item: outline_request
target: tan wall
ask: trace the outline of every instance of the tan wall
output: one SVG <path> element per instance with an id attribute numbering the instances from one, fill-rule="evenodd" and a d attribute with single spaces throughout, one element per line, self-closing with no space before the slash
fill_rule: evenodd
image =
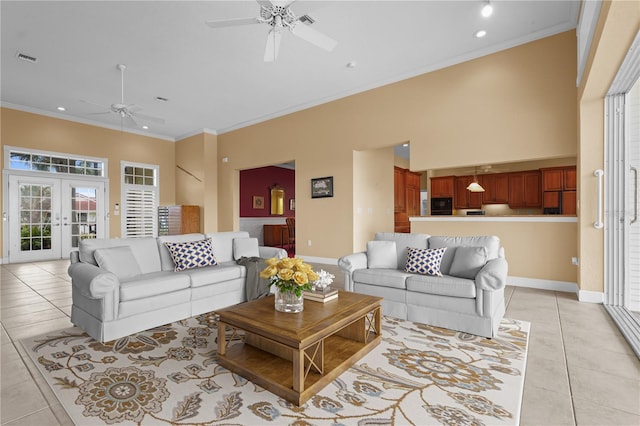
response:
<path id="1" fill-rule="evenodd" d="M 0 136 L 2 148 L 0 154 L 3 165 L 4 145 L 8 146 L 86 156 L 108 158 L 109 187 L 110 237 L 119 237 L 121 233 L 121 216 L 113 216 L 113 207 L 115 203 L 121 203 L 121 190 L 120 169 L 122 160 L 156 165 L 160 165 L 160 204 L 175 204 L 175 169 L 174 142 L 135 134 L 78 123 L 1 107 L 2 114 L 1 119 L 2 124 Z M 4 212 L 7 206 L 3 206 Z"/>
<path id="2" fill-rule="evenodd" d="M 218 148 L 217 135 L 206 133 L 204 135 L 204 151 L 203 155 L 204 161 L 204 175 L 205 183 L 204 187 L 203 224 L 204 225 L 203 232 L 218 232 L 218 213 L 219 209 L 218 196 Z M 239 202 L 235 205 L 239 207 Z"/>
<path id="3" fill-rule="evenodd" d="M 577 283 L 577 267 L 571 264 L 571 258 L 577 255 L 577 228 L 575 223 L 521 222 L 501 222 L 463 221 L 449 222 L 442 222 L 412 222 L 411 227 L 412 232 L 425 233 L 431 235 L 461 236 L 482 235 L 495 235 L 499 237 L 504 248 L 509 267 L 509 276 Z"/>
<path id="4" fill-rule="evenodd" d="M 572 157 L 576 155 L 576 43 L 574 30 L 472 61 L 382 87 L 218 136 L 218 158 L 229 157 L 229 163 L 219 165 L 220 194 L 219 225 L 221 229 L 238 229 L 238 170 L 269 165 L 292 160 L 296 161 L 297 240 L 305 242 L 311 238 L 312 246 L 298 244 L 297 251 L 300 255 L 336 258 L 362 245 L 365 241 L 354 241 L 353 194 L 359 190 L 353 181 L 354 151 L 383 148 L 410 141 L 412 171 L 476 164 L 508 162 L 546 158 Z M 310 199 L 310 178 L 334 175 L 334 198 Z"/>
<path id="5" fill-rule="evenodd" d="M 394 224 L 394 200 L 393 196 L 394 186 L 394 162 L 393 147 L 375 150 L 361 151 L 354 152 L 354 188 L 358 188 L 353 194 L 353 252 L 366 250 L 366 241 L 372 240 L 376 232 L 393 232 Z"/>
<path id="6" fill-rule="evenodd" d="M 640 28 L 640 8 L 636 1 L 604 1 L 578 95 L 579 115 L 579 146 L 578 179 L 579 255 L 581 260 L 579 270 L 580 290 L 603 292 L 604 288 L 604 229 L 595 229 L 592 224 L 596 219 L 597 198 L 596 193 L 596 179 L 592 173 L 597 169 L 604 169 L 604 98 L 635 36 Z"/>
<path id="7" fill-rule="evenodd" d="M 178 141 L 175 146 L 175 155 L 176 165 L 175 170 L 176 204 L 183 205 L 195 205 L 199 206 L 201 211 L 200 230 L 204 230 L 204 216 L 202 215 L 204 204 L 205 182 L 205 177 L 204 172 L 205 168 L 204 161 L 204 133 Z"/>

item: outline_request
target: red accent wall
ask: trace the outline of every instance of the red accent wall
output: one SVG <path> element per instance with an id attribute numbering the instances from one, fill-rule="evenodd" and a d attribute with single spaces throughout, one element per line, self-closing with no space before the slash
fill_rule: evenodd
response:
<path id="1" fill-rule="evenodd" d="M 270 166 L 265 167 L 240 171 L 240 217 L 295 217 L 295 212 L 289 209 L 291 199 L 295 198 L 295 170 L 288 169 L 280 167 Z M 285 196 L 284 203 L 284 213 L 282 216 L 270 215 L 270 188 L 277 184 L 283 188 Z M 253 209 L 253 196 L 264 196 L 264 209 Z"/>

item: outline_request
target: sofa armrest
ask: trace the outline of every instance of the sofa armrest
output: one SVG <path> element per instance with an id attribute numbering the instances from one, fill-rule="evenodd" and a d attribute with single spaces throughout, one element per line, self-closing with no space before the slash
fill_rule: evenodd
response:
<path id="1" fill-rule="evenodd" d="M 68 272 L 72 279 L 72 292 L 78 291 L 84 297 L 95 299 L 102 299 L 104 316 L 101 320 L 107 321 L 116 319 L 119 300 L 119 292 L 120 282 L 117 276 L 94 265 L 82 262 L 72 263 L 69 267 Z"/>
<path id="2" fill-rule="evenodd" d="M 488 261 L 475 277 L 475 283 L 477 288 L 483 290 L 499 290 L 505 287 L 507 279 L 508 269 L 508 264 L 505 258 L 500 257 L 489 261 Z"/>
<path id="3" fill-rule="evenodd" d="M 367 269 L 367 256 L 366 252 L 358 252 L 341 257 L 338 261 L 339 268 L 343 271 L 345 279 L 345 290 L 350 291 L 354 291 L 352 277 L 353 271 L 360 269 Z"/>
<path id="4" fill-rule="evenodd" d="M 274 257 L 280 259 L 288 257 L 288 254 L 286 250 L 281 248 L 276 247 L 260 246 L 259 249 L 259 257 L 265 259 L 273 258 Z"/>

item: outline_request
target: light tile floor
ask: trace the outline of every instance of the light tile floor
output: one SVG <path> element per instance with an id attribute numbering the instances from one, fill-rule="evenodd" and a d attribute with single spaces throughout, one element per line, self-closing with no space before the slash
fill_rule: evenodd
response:
<path id="1" fill-rule="evenodd" d="M 506 291 L 507 317 L 531 322 L 531 329 L 521 419 L 521 425 L 640 425 L 640 363 L 601 305 L 580 303 L 573 294 L 508 286 Z M 0 421 L 2 425 L 41 425 L 72 424 L 40 375 L 27 367 L 31 362 L 18 342 L 22 338 L 41 334 L 70 326 L 69 320 L 71 301 L 70 280 L 66 273 L 68 260 L 36 263 L 1 265 L 0 318 L 1 325 L 0 380 L 1 384 Z M 313 265 L 335 274 L 337 287 L 344 284 L 336 266 Z"/>

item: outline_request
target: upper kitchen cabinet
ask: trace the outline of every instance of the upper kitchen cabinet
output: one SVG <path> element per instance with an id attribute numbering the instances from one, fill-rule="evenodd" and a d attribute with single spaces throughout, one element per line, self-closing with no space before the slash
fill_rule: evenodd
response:
<path id="1" fill-rule="evenodd" d="M 455 209 L 479 209 L 482 205 L 482 192 L 472 192 L 467 189 L 468 185 L 474 181 L 474 176 L 456 176 L 454 180 L 454 195 L 453 200 Z"/>
<path id="2" fill-rule="evenodd" d="M 511 208 L 540 208 L 542 204 L 541 189 L 540 182 L 541 178 L 540 171 L 532 171 L 516 172 L 508 174 L 508 188 L 509 196 L 508 203 Z"/>
<path id="3" fill-rule="evenodd" d="M 480 185 L 486 190 L 482 195 L 482 204 L 506 204 L 509 200 L 509 181 L 508 174 L 504 173 L 498 174 L 486 174 L 478 177 Z"/>
<path id="4" fill-rule="evenodd" d="M 430 198 L 452 198 L 454 195 L 454 176 L 446 176 L 442 177 L 432 177 L 430 181 L 431 181 L 431 187 Z"/>
<path id="5" fill-rule="evenodd" d="M 561 167 L 545 168 L 541 169 L 542 177 L 542 191 L 555 191 L 576 190 L 576 166 L 567 166 L 565 167 Z"/>

